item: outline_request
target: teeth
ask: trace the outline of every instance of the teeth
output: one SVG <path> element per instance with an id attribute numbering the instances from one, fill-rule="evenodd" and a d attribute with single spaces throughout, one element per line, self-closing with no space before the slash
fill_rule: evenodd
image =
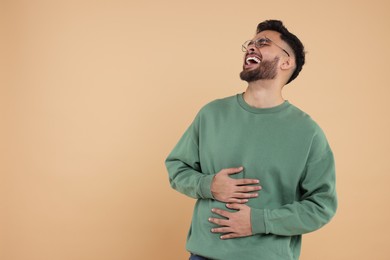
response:
<path id="1" fill-rule="evenodd" d="M 260 59 L 259 59 L 256 57 L 249 57 L 246 59 L 246 63 L 249 64 L 251 60 L 252 61 L 253 61 L 257 63 L 260 63 Z"/>

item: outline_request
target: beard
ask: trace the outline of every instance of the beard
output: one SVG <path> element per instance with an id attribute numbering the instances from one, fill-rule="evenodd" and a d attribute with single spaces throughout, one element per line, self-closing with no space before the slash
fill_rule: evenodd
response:
<path id="1" fill-rule="evenodd" d="M 268 80 L 273 79 L 276 77 L 277 73 L 277 64 L 279 60 L 279 57 L 275 57 L 274 60 L 268 61 L 261 61 L 260 65 L 256 68 L 251 70 L 246 70 L 244 69 L 240 74 L 241 81 L 242 80 L 249 82 L 247 83 L 259 80 Z"/>

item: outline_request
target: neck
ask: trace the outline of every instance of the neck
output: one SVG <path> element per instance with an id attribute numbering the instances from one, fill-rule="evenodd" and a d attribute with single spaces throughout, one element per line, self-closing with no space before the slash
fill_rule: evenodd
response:
<path id="1" fill-rule="evenodd" d="M 282 87 L 284 86 L 272 80 L 258 80 L 260 81 L 250 82 L 243 97 L 246 103 L 252 107 L 261 108 L 268 108 L 277 106 L 281 104 L 285 101 L 282 95 Z"/>

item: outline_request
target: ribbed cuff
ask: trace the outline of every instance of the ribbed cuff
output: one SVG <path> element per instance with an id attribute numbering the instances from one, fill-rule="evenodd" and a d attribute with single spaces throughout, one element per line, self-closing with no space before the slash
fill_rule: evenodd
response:
<path id="1" fill-rule="evenodd" d="M 255 234 L 267 234 L 266 226 L 265 222 L 266 216 L 265 217 L 266 211 L 263 209 L 261 209 L 251 208 L 251 217 L 252 233 Z"/>
<path id="2" fill-rule="evenodd" d="M 214 199 L 214 198 L 211 191 L 211 184 L 214 177 L 214 175 L 212 174 L 210 175 L 206 175 L 202 177 L 199 184 L 200 192 L 202 194 L 200 194 L 203 199 Z"/>

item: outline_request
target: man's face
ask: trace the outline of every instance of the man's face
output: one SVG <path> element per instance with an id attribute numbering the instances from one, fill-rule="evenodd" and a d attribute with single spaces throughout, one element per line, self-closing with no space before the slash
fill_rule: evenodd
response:
<path id="1" fill-rule="evenodd" d="M 280 57 L 282 55 L 286 55 L 282 48 L 286 45 L 280 38 L 280 33 L 273 31 L 264 31 L 257 34 L 252 40 L 254 42 L 260 39 L 264 39 L 264 41 L 260 41 L 261 44 L 251 44 L 247 46 L 247 50 L 244 56 L 243 70 L 240 74 L 240 78 L 245 81 L 250 82 L 261 80 L 268 80 L 273 79 L 277 76 Z M 265 40 L 267 39 L 271 41 Z"/>

